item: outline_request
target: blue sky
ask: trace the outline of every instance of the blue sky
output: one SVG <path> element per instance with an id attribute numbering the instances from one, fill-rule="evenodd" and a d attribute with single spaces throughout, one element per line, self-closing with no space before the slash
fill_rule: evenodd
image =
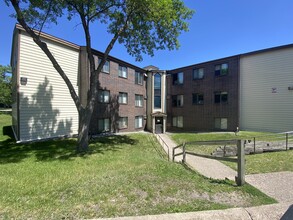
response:
<path id="1" fill-rule="evenodd" d="M 185 4 L 196 11 L 190 23 L 190 31 L 182 34 L 179 39 L 181 46 L 179 50 L 171 51 L 156 51 L 154 58 L 144 54 L 144 58 L 143 62 L 135 62 L 134 58 L 128 55 L 125 48 L 117 43 L 110 54 L 118 58 L 141 67 L 149 65 L 153 65 L 157 66 L 161 69 L 172 69 L 211 60 L 257 50 L 293 43 L 293 0 L 247 0 L 243 1 L 229 0 L 184 0 Z M 0 65 L 9 65 L 13 30 L 16 20 L 8 16 L 14 11 L 5 5 L 4 1 L 0 1 L 1 15 L 0 13 L 1 45 Z M 77 20 L 69 22 L 65 19 L 61 19 L 57 26 L 52 24 L 48 28 L 44 29 L 45 32 L 61 38 L 79 45 L 85 45 L 83 31 Z M 92 32 L 93 44 L 93 48 L 103 52 L 111 37 L 105 32 L 104 28 L 97 27 Z"/>

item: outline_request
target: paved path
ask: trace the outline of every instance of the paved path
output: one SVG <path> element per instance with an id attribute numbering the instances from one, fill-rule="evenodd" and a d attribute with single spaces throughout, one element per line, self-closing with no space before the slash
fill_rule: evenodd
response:
<path id="1" fill-rule="evenodd" d="M 206 220 L 210 219 L 215 220 L 280 220 L 281 218 L 287 210 L 290 204 L 286 204 L 282 204 L 266 205 L 262 206 L 245 208 L 236 208 L 221 210 L 202 211 L 196 212 L 179 213 L 167 214 L 156 215 L 136 216 L 127 217 L 107 218 L 102 220 Z M 292 220 L 293 215 L 288 218 L 281 220 Z"/>
<path id="2" fill-rule="evenodd" d="M 249 213 L 250 219 L 280 219 L 280 206 L 283 214 L 284 214 L 291 204 L 290 215 L 288 219 L 293 219 L 293 172 L 278 172 L 276 173 L 270 173 L 247 175 L 245 177 L 245 181 L 279 202 L 280 203 L 268 206 L 253 207 L 244 209 Z M 227 178 L 235 181 L 236 171 L 235 171 L 216 160 L 190 155 L 186 155 L 186 164 L 201 174 L 209 178 L 218 179 L 223 179 Z M 168 134 L 155 135 L 167 153 L 169 151 L 169 157 L 172 158 L 172 150 L 176 145 L 171 139 Z M 238 210 L 240 213 L 243 208 L 236 209 L 229 209 L 228 213 L 225 214 L 225 218 L 215 213 L 215 219 L 247 219 L 244 215 L 240 218 L 236 214 L 233 218 L 229 215 L 235 211 L 232 210 Z M 174 161 L 182 161 L 182 156 L 177 156 Z M 194 219 L 205 219 L 200 215 Z M 183 151 L 179 149 L 176 149 L 176 154 Z M 185 218 L 189 220 L 193 218 Z M 220 211 L 221 214 L 224 211 Z"/>
<path id="3" fill-rule="evenodd" d="M 293 204 L 293 172 L 286 171 L 288 172 L 265 173 L 260 174 L 246 175 L 245 180 L 246 178 L 246 182 L 255 187 L 269 196 L 276 199 L 279 203 L 285 202 Z"/>
<path id="4" fill-rule="evenodd" d="M 280 172 L 278 173 L 248 175 L 246 177 L 246 181 L 266 194 L 276 199 L 281 203 L 276 204 L 245 208 L 241 207 L 222 210 L 202 211 L 196 212 L 179 213 L 155 215 L 139 216 L 108 218 L 103 220 L 170 220 L 168 219 L 177 220 L 204 220 L 208 219 L 219 220 L 268 220 L 266 219 L 275 220 L 293 220 L 293 172 Z M 226 179 L 224 178 L 234 179 L 236 172 L 218 161 L 210 159 L 187 155 L 186 161 L 189 166 L 204 176 L 217 179 Z M 161 145 L 168 155 L 170 160 L 172 160 L 172 150 L 176 145 L 167 134 L 161 134 L 156 136 Z M 177 162 L 182 161 L 182 155 L 175 158 Z M 175 153 L 182 152 L 179 148 Z"/>
<path id="5" fill-rule="evenodd" d="M 227 179 L 235 180 L 235 176 L 237 175 L 237 172 L 229 167 L 220 162 L 216 160 L 200 157 L 192 155 L 186 155 L 186 164 L 191 168 L 197 171 L 204 176 L 215 179 L 224 179 L 229 178 Z M 172 150 L 175 146 L 176 148 L 176 143 L 170 138 L 168 134 L 158 134 L 156 136 L 160 143 L 163 147 L 167 154 L 168 154 L 169 151 L 169 157 L 172 161 Z M 181 154 L 180 156 L 175 156 L 175 161 L 177 162 L 182 161 L 183 158 Z M 179 148 L 178 147 L 175 151 L 175 155 L 176 153 L 180 153 L 183 151 Z"/>

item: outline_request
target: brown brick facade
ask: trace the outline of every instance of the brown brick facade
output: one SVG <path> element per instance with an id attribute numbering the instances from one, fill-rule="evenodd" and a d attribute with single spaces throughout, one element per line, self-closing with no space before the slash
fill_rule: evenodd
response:
<path id="1" fill-rule="evenodd" d="M 168 72 L 167 83 L 167 130 L 205 131 L 220 130 L 215 128 L 215 118 L 227 118 L 227 129 L 223 130 L 234 131 L 238 125 L 238 121 L 239 107 L 238 100 L 239 93 L 238 89 L 239 79 L 239 57 L 237 56 L 227 58 L 176 69 Z M 226 64 L 228 64 L 228 73 L 225 75 L 215 76 L 215 69 L 216 65 Z M 182 107 L 176 107 L 172 106 L 172 95 L 184 95 L 184 102 Z M 227 92 L 228 96 L 227 102 L 215 103 L 215 92 Z M 184 80 L 182 85 L 173 85 L 173 80 L 174 74 L 178 73 L 183 71 Z M 172 126 L 172 118 L 177 116 L 183 116 L 183 128 L 180 128 Z M 204 77 L 201 79 L 193 79 L 193 70 L 199 68 L 204 68 Z M 204 98 L 203 103 L 197 104 L 193 104 L 193 99 L 192 94 L 202 94 Z"/>
<path id="2" fill-rule="evenodd" d="M 144 70 L 122 61 L 112 57 L 109 57 L 110 70 L 109 73 L 101 72 L 99 76 L 100 84 L 100 90 L 106 90 L 110 92 L 110 98 L 108 103 L 102 103 L 97 101 L 92 118 L 90 132 L 93 134 L 97 134 L 99 129 L 98 128 L 98 119 L 110 118 L 111 130 L 113 132 L 130 132 L 144 130 L 146 121 L 145 122 L 146 108 L 146 102 L 143 98 L 143 107 L 135 107 L 135 95 L 142 95 L 144 98 L 146 94 L 146 83 L 143 75 L 145 71 Z M 118 122 L 120 117 L 128 117 L 128 124 L 127 128 L 119 129 Z M 128 93 L 127 104 L 122 104 L 118 102 L 119 93 Z M 119 69 L 119 65 L 127 68 L 127 78 L 123 78 L 118 76 Z M 141 128 L 135 128 L 135 116 L 143 116 L 143 122 Z M 136 71 L 142 74 L 143 81 L 142 85 L 135 83 L 135 73 Z M 99 55 L 101 58 L 102 54 L 96 51 L 95 56 L 96 65 L 97 64 Z M 87 87 L 86 82 L 84 82 L 83 87 L 85 88 Z M 87 76 L 83 80 L 88 81 Z M 86 89 L 82 89 L 84 94 Z"/>
<path id="3" fill-rule="evenodd" d="M 234 56 L 226 58 L 203 63 L 180 68 L 168 71 L 166 80 L 167 92 L 167 130 L 192 131 L 217 131 L 222 130 L 235 131 L 239 124 L 239 56 Z M 100 89 L 109 91 L 110 98 L 108 103 L 97 102 L 95 107 L 90 130 L 92 134 L 98 133 L 99 127 L 98 119 L 109 119 L 112 132 L 130 132 L 144 130 L 146 125 L 146 115 L 147 103 L 145 99 L 147 95 L 146 78 L 143 76 L 143 85 L 135 84 L 135 71 L 139 72 L 143 74 L 145 70 L 113 57 L 109 57 L 109 64 L 110 68 L 109 73 L 102 72 L 99 77 L 100 81 Z M 88 88 L 88 75 L 80 78 L 81 82 L 80 94 L 83 102 L 86 96 L 86 90 L 83 88 Z M 119 129 L 118 122 L 120 117 L 127 117 L 128 121 L 128 128 Z M 193 70 L 204 68 L 204 74 L 203 78 L 197 79 L 193 79 Z M 135 95 L 141 95 L 143 98 L 143 107 L 135 107 Z M 81 50 L 81 72 L 85 72 L 87 63 L 84 58 L 85 52 Z M 127 78 L 123 78 L 118 75 L 119 71 L 119 65 L 127 68 Z M 174 75 L 183 71 L 183 84 L 174 85 L 173 80 L 180 81 L 180 77 L 175 78 Z M 135 116 L 143 116 L 142 127 L 135 128 Z M 127 104 L 119 103 L 119 93 L 127 93 Z M 200 96 L 197 103 L 193 103 L 193 93 Z M 103 55 L 99 52 L 95 51 L 96 65 L 99 57 Z M 176 126 L 174 126 L 173 117 L 177 117 L 178 121 Z M 181 107 L 182 97 L 179 95 L 183 95 L 183 105 Z M 215 69 L 222 67 L 224 71 Z"/>

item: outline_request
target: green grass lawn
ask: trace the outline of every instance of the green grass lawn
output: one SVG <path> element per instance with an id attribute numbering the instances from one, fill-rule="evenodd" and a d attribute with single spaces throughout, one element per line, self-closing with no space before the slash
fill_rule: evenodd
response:
<path id="1" fill-rule="evenodd" d="M 150 134 L 136 134 L 98 138 L 90 145 L 92 152 L 82 156 L 75 153 L 76 140 L 72 139 L 41 142 L 26 144 L 15 144 L 11 139 L 0 133 L 0 219 L 65 219 L 110 217 L 182 212 L 225 208 L 239 206 L 251 206 L 276 202 L 249 185 L 242 187 L 236 187 L 234 183 L 229 181 L 218 181 L 205 178 L 179 164 L 170 162 L 163 155 L 160 147 Z M 0 115 L 0 126 L 8 125 L 11 119 L 9 115 Z"/>
<path id="2" fill-rule="evenodd" d="M 246 174 L 265 173 L 272 172 L 289 171 L 293 171 L 293 149 L 288 151 L 248 155 L 245 156 L 246 162 Z M 257 140 L 266 141 L 270 141 L 279 140 L 280 135 L 274 135 L 273 133 L 261 132 L 254 132 L 240 131 L 236 137 L 234 132 L 206 133 L 176 133 L 171 136 L 175 142 L 179 143 L 197 141 L 221 140 L 242 139 L 252 139 L 253 137 L 257 137 Z M 187 149 L 199 153 L 206 154 L 210 155 L 218 146 L 207 146 L 191 145 L 187 145 Z M 232 168 L 236 170 L 237 168 L 237 164 L 232 162 L 225 162 L 224 163 Z"/>

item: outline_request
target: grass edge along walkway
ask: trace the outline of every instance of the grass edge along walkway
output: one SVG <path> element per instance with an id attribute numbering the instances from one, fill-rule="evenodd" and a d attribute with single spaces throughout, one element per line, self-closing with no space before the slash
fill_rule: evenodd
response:
<path id="1" fill-rule="evenodd" d="M 236 171 L 220 162 L 216 160 L 212 159 L 204 158 L 192 155 L 186 155 L 186 164 L 191 168 L 195 170 L 205 177 L 214 179 L 218 179 L 222 180 L 229 179 L 234 181 L 237 174 Z M 156 134 L 156 136 L 158 140 L 167 154 L 169 154 L 169 157 L 171 161 L 172 159 L 172 150 L 175 146 L 176 148 L 176 143 L 170 138 L 168 134 Z M 183 158 L 181 154 L 180 156 L 175 156 L 175 161 L 178 162 L 182 161 Z M 183 151 L 179 148 L 175 149 L 175 154 L 180 153 Z"/>

